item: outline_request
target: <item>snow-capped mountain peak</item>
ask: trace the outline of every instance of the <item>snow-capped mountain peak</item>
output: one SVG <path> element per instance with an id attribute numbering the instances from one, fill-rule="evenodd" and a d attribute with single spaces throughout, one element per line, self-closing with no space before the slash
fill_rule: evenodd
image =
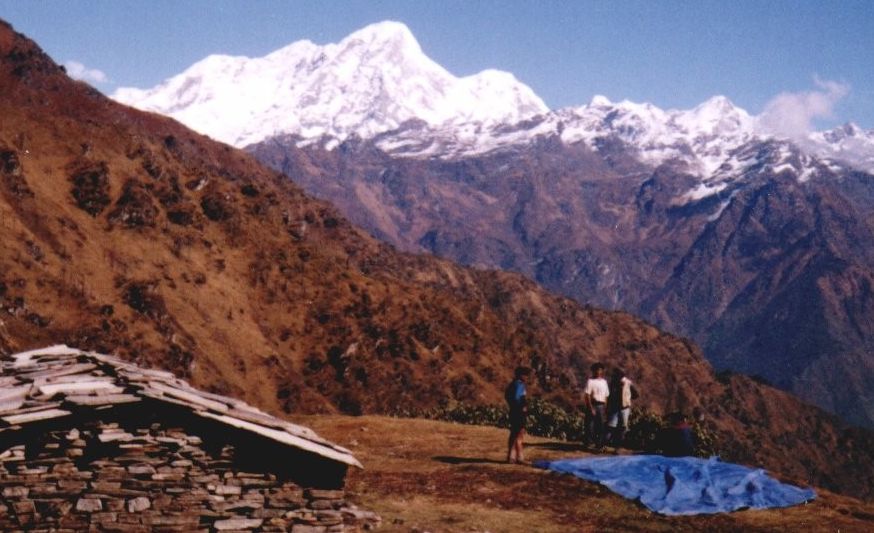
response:
<path id="1" fill-rule="evenodd" d="M 686 112 L 681 112 L 676 121 L 689 131 L 695 131 L 701 134 L 719 135 L 739 131 L 751 132 L 754 127 L 754 119 L 744 110 L 735 106 L 726 96 L 714 96 L 691 110 Z"/>
<path id="2" fill-rule="evenodd" d="M 306 139 L 319 140 L 327 137 L 339 142 L 352 135 L 367 138 L 395 129 L 408 120 L 419 119 L 432 126 L 473 121 L 485 124 L 516 122 L 549 110 L 542 100 L 529 88 L 518 82 L 512 74 L 491 70 L 469 77 L 457 78 L 426 56 L 410 30 L 403 23 L 388 21 L 371 25 L 357 31 L 335 44 L 320 46 L 307 41 L 296 42 L 261 58 L 211 56 L 197 63 L 182 73 L 149 90 L 121 88 L 112 95 L 116 100 L 148 110 L 169 115 L 197 130 L 237 146 L 244 146 L 280 134 L 294 134 Z"/>
<path id="3" fill-rule="evenodd" d="M 407 52 L 413 54 L 423 54 L 421 48 L 416 38 L 405 24 L 395 21 L 384 21 L 378 23 L 374 23 L 354 32 L 342 40 L 336 47 L 343 49 L 354 49 L 360 47 L 370 51 L 377 50 L 384 50 L 390 54 Z"/>
<path id="4" fill-rule="evenodd" d="M 613 105 L 609 98 L 604 95 L 597 95 L 593 96 L 589 105 L 589 106 L 594 107 L 605 107 Z"/>
<path id="5" fill-rule="evenodd" d="M 843 161 L 857 168 L 874 173 L 874 130 L 864 130 L 851 122 L 827 131 L 810 133 L 805 143 L 810 149 L 816 150 L 823 155 L 834 159 Z"/>

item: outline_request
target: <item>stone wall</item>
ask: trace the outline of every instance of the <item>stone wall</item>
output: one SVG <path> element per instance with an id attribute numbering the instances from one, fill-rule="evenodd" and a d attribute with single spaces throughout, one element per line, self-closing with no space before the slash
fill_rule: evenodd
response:
<path id="1" fill-rule="evenodd" d="M 5 443 L 0 450 L 0 531 L 20 529 L 66 531 L 98 530 L 131 532 L 142 531 L 291 531 L 297 533 L 355 532 L 376 527 L 379 517 L 348 503 L 342 490 L 302 487 L 284 473 L 288 468 L 254 470 L 240 465 L 281 463 L 285 456 L 261 457 L 254 462 L 242 455 L 241 446 L 227 443 L 234 441 L 200 433 L 147 420 L 135 424 L 78 419 L 74 425 L 34 430 L 19 443 Z"/>

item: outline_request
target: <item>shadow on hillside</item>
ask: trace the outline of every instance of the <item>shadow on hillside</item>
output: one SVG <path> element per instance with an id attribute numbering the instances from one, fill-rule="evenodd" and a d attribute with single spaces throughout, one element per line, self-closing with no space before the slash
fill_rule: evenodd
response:
<path id="1" fill-rule="evenodd" d="M 506 464 L 505 462 L 491 459 L 484 458 L 466 457 L 442 456 L 431 457 L 433 460 L 449 464 L 457 465 L 460 464 Z"/>
<path id="2" fill-rule="evenodd" d="M 544 443 L 536 443 L 526 444 L 526 447 L 565 452 L 578 452 L 591 451 L 587 447 L 579 443 L 567 442 L 548 442 Z"/>

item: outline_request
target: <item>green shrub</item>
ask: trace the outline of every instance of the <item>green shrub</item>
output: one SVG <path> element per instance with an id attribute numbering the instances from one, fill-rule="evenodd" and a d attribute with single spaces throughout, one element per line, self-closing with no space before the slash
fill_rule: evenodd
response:
<path id="1" fill-rule="evenodd" d="M 584 430 L 584 417 L 582 413 L 572 412 L 558 405 L 542 399 L 534 398 L 529 402 L 526 426 L 528 433 L 535 436 L 571 441 L 581 441 Z M 508 410 L 505 406 L 485 405 L 473 405 L 460 402 L 429 409 L 400 408 L 394 411 L 391 416 L 406 418 L 421 418 L 446 421 L 470 425 L 483 425 L 507 428 L 509 424 Z M 629 426 L 624 443 L 627 448 L 652 453 L 659 453 L 660 433 L 670 425 L 664 417 L 640 408 L 634 408 L 629 422 Z M 706 457 L 719 454 L 718 440 L 713 428 L 696 422 L 692 427 L 695 443 L 695 456 Z"/>
<path id="2" fill-rule="evenodd" d="M 445 408 L 439 418 L 441 419 L 469 425 L 487 425 L 503 427 L 508 427 L 509 423 L 507 408 L 492 406 L 471 405 L 459 403 L 450 408 Z"/>
<path id="3" fill-rule="evenodd" d="M 582 414 L 568 412 L 566 409 L 545 400 L 535 398 L 530 403 L 526 423 L 526 427 L 529 433 L 533 435 L 564 440 L 582 440 L 584 421 Z"/>
<path id="4" fill-rule="evenodd" d="M 659 415 L 639 408 L 633 408 L 632 414 L 629 421 L 629 426 L 626 436 L 625 444 L 629 448 L 654 453 L 658 451 L 659 445 L 658 441 L 660 433 L 667 427 L 667 423 L 665 419 Z"/>
<path id="5" fill-rule="evenodd" d="M 651 453 L 656 453 L 660 452 L 659 436 L 662 431 L 668 428 L 670 424 L 664 417 L 642 409 L 634 408 L 629 425 L 629 430 L 626 435 L 626 446 L 631 449 L 640 450 Z M 719 454 L 718 438 L 714 430 L 708 425 L 697 422 L 692 425 L 692 430 L 695 448 L 694 455 L 700 457 L 708 457 Z"/>
<path id="6" fill-rule="evenodd" d="M 695 440 L 695 455 L 699 457 L 708 457 L 716 455 L 720 455 L 720 451 L 717 434 L 713 428 L 707 424 L 696 422 L 693 426 L 693 433 Z"/>

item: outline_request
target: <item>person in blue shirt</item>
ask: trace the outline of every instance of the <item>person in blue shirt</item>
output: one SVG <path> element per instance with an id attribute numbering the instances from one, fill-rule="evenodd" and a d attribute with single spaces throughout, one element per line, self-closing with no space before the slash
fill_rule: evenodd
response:
<path id="1" fill-rule="evenodd" d="M 525 433 L 525 421 L 527 414 L 526 384 L 531 372 L 530 368 L 520 366 L 515 369 L 515 379 L 505 388 L 505 397 L 509 410 L 509 417 L 510 433 L 508 441 L 507 463 L 523 463 L 524 459 L 523 452 L 523 440 Z"/>

